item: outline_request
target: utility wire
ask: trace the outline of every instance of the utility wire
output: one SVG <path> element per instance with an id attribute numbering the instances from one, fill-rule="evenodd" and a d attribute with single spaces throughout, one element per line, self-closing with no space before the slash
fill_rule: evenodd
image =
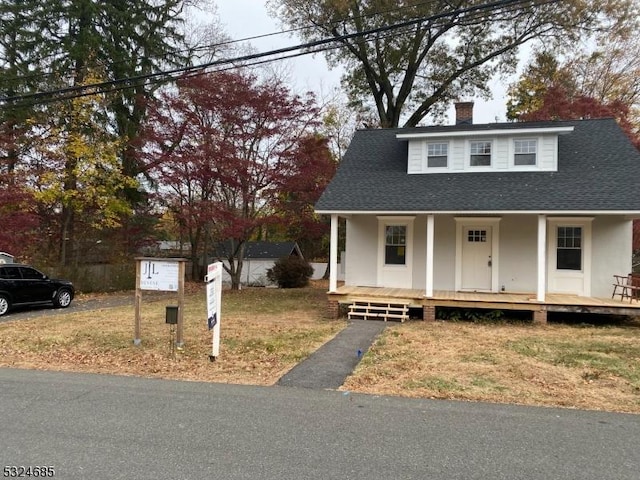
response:
<path id="1" fill-rule="evenodd" d="M 167 76 L 166 82 L 174 79 L 173 75 L 180 73 L 187 73 L 215 66 L 219 66 L 229 63 L 250 61 L 259 58 L 287 53 L 291 51 L 317 47 L 354 38 L 411 26 L 426 21 L 431 21 L 454 15 L 459 15 L 484 10 L 493 10 L 503 6 L 529 2 L 525 0 L 501 0 L 496 2 L 445 12 L 428 17 L 423 17 L 399 23 L 355 33 L 340 35 L 329 38 L 260 53 L 246 55 L 230 59 L 219 60 L 193 66 L 184 67 L 143 75 L 79 86 L 68 87 L 60 89 L 11 97 L 1 97 L 0 101 L 13 101 L 27 99 L 36 99 L 46 96 L 75 92 L 82 96 L 108 92 L 102 88 L 114 85 L 124 84 L 126 89 L 141 85 L 140 83 L 130 84 L 132 82 L 151 79 L 161 76 Z M 98 91 L 82 92 L 92 89 L 101 89 Z M 61 100 L 73 97 L 65 96 Z"/>
<path id="2" fill-rule="evenodd" d="M 328 29 L 344 22 L 347 18 L 321 24 L 297 27 L 280 31 L 246 37 L 238 39 L 231 39 L 211 44 L 182 49 L 171 52 L 171 54 L 187 54 L 202 51 L 206 52 L 216 48 L 253 41 L 256 40 L 309 30 L 315 28 L 322 27 Z M 355 17 L 351 17 L 351 19 L 365 19 L 418 7 L 426 6 L 430 4 L 435 4 L 437 0 L 430 0 L 424 2 L 377 11 Z M 11 77 L 4 77 L 0 80 L 0 84 L 13 82 L 26 79 L 34 79 L 51 77 L 55 76 L 62 77 L 62 73 L 58 71 L 51 71 Z M 104 62 L 98 61 L 88 68 L 97 68 L 107 66 Z M 126 63 L 126 59 L 110 64 L 115 66 Z"/>
<path id="3" fill-rule="evenodd" d="M 30 94 L 8 97 L 0 97 L 0 102 L 16 105 L 20 101 L 30 100 L 39 103 L 66 100 L 77 97 L 103 93 L 142 86 L 148 83 L 166 82 L 175 80 L 177 75 L 202 74 L 209 68 L 222 66 L 237 63 L 251 62 L 273 56 L 288 54 L 297 50 L 304 50 L 306 54 L 310 50 L 356 38 L 382 33 L 413 26 L 426 22 L 432 22 L 448 17 L 497 10 L 503 7 L 511 7 L 525 3 L 532 3 L 528 0 L 500 0 L 498 1 L 440 13 L 427 17 L 423 17 L 359 32 L 345 34 L 292 46 L 285 47 L 264 52 L 249 54 L 229 59 L 222 59 L 193 66 L 189 66 L 121 79 Z M 554 3 L 560 0 L 548 0 L 537 4 Z"/>

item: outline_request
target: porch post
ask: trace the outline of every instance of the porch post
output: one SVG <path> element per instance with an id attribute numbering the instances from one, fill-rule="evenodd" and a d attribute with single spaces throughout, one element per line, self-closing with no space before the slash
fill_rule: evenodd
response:
<path id="1" fill-rule="evenodd" d="M 539 215 L 538 220 L 537 266 L 537 300 L 541 302 L 545 302 L 546 280 L 546 240 L 547 234 L 546 230 L 547 224 L 546 219 L 546 215 Z"/>
<path id="2" fill-rule="evenodd" d="M 335 292 L 337 289 L 338 263 L 338 214 L 332 214 L 331 217 L 330 246 L 330 261 L 329 292 Z"/>
<path id="3" fill-rule="evenodd" d="M 426 288 L 425 297 L 429 298 L 433 297 L 434 262 L 434 215 L 430 213 L 427 217 L 426 260 Z"/>

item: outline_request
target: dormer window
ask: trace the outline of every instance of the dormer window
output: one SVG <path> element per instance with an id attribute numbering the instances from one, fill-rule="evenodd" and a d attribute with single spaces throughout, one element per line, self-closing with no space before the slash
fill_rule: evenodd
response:
<path id="1" fill-rule="evenodd" d="M 427 167 L 431 169 L 432 168 L 446 168 L 448 165 L 448 143 L 427 143 Z"/>
<path id="2" fill-rule="evenodd" d="M 572 132 L 574 127 L 566 126 L 533 128 L 530 124 L 523 128 L 518 128 L 518 123 L 504 125 L 497 125 L 495 129 L 485 126 L 476 128 L 472 125 L 452 128 L 444 127 L 422 127 L 414 129 L 407 129 L 407 133 L 396 133 L 396 138 L 401 141 L 407 141 L 406 171 L 408 175 L 421 174 L 448 174 L 506 172 L 550 172 L 558 170 L 558 152 L 559 136 Z"/>
<path id="3" fill-rule="evenodd" d="M 514 166 L 535 166 L 537 163 L 537 140 L 533 139 L 518 139 L 514 141 Z"/>
<path id="4" fill-rule="evenodd" d="M 470 167 L 487 167 L 491 166 L 492 141 L 470 141 Z"/>

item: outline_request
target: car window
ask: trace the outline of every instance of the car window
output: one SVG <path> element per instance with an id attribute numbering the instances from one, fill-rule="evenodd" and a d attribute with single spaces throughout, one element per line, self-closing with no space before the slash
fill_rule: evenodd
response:
<path id="1" fill-rule="evenodd" d="M 0 278 L 7 279 L 20 279 L 21 277 L 18 267 L 3 267 L 1 268 L 0 269 Z"/>
<path id="2" fill-rule="evenodd" d="M 42 280 L 44 275 L 40 272 L 32 268 L 24 267 L 20 267 L 20 269 L 22 274 L 22 278 L 31 280 L 33 279 Z"/>

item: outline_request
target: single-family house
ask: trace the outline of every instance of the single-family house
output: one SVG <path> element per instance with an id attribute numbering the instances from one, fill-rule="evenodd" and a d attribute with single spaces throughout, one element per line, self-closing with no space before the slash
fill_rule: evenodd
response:
<path id="1" fill-rule="evenodd" d="M 410 128 L 357 130 L 332 182 L 315 205 L 317 213 L 331 215 L 331 235 L 329 305 L 332 314 L 337 314 L 340 303 L 353 304 L 358 298 L 369 301 L 395 298 L 401 304 L 423 308 L 425 320 L 435 319 L 435 308 L 445 306 L 532 310 L 534 320 L 545 323 L 548 311 L 565 311 L 640 314 L 637 303 L 611 300 L 613 275 L 630 273 L 632 266 L 632 220 L 640 217 L 640 155 L 613 119 L 476 124 L 472 120 L 473 102 L 458 103 L 456 125 Z M 339 287 L 336 276 L 339 216 L 346 219 L 345 282 Z"/>

